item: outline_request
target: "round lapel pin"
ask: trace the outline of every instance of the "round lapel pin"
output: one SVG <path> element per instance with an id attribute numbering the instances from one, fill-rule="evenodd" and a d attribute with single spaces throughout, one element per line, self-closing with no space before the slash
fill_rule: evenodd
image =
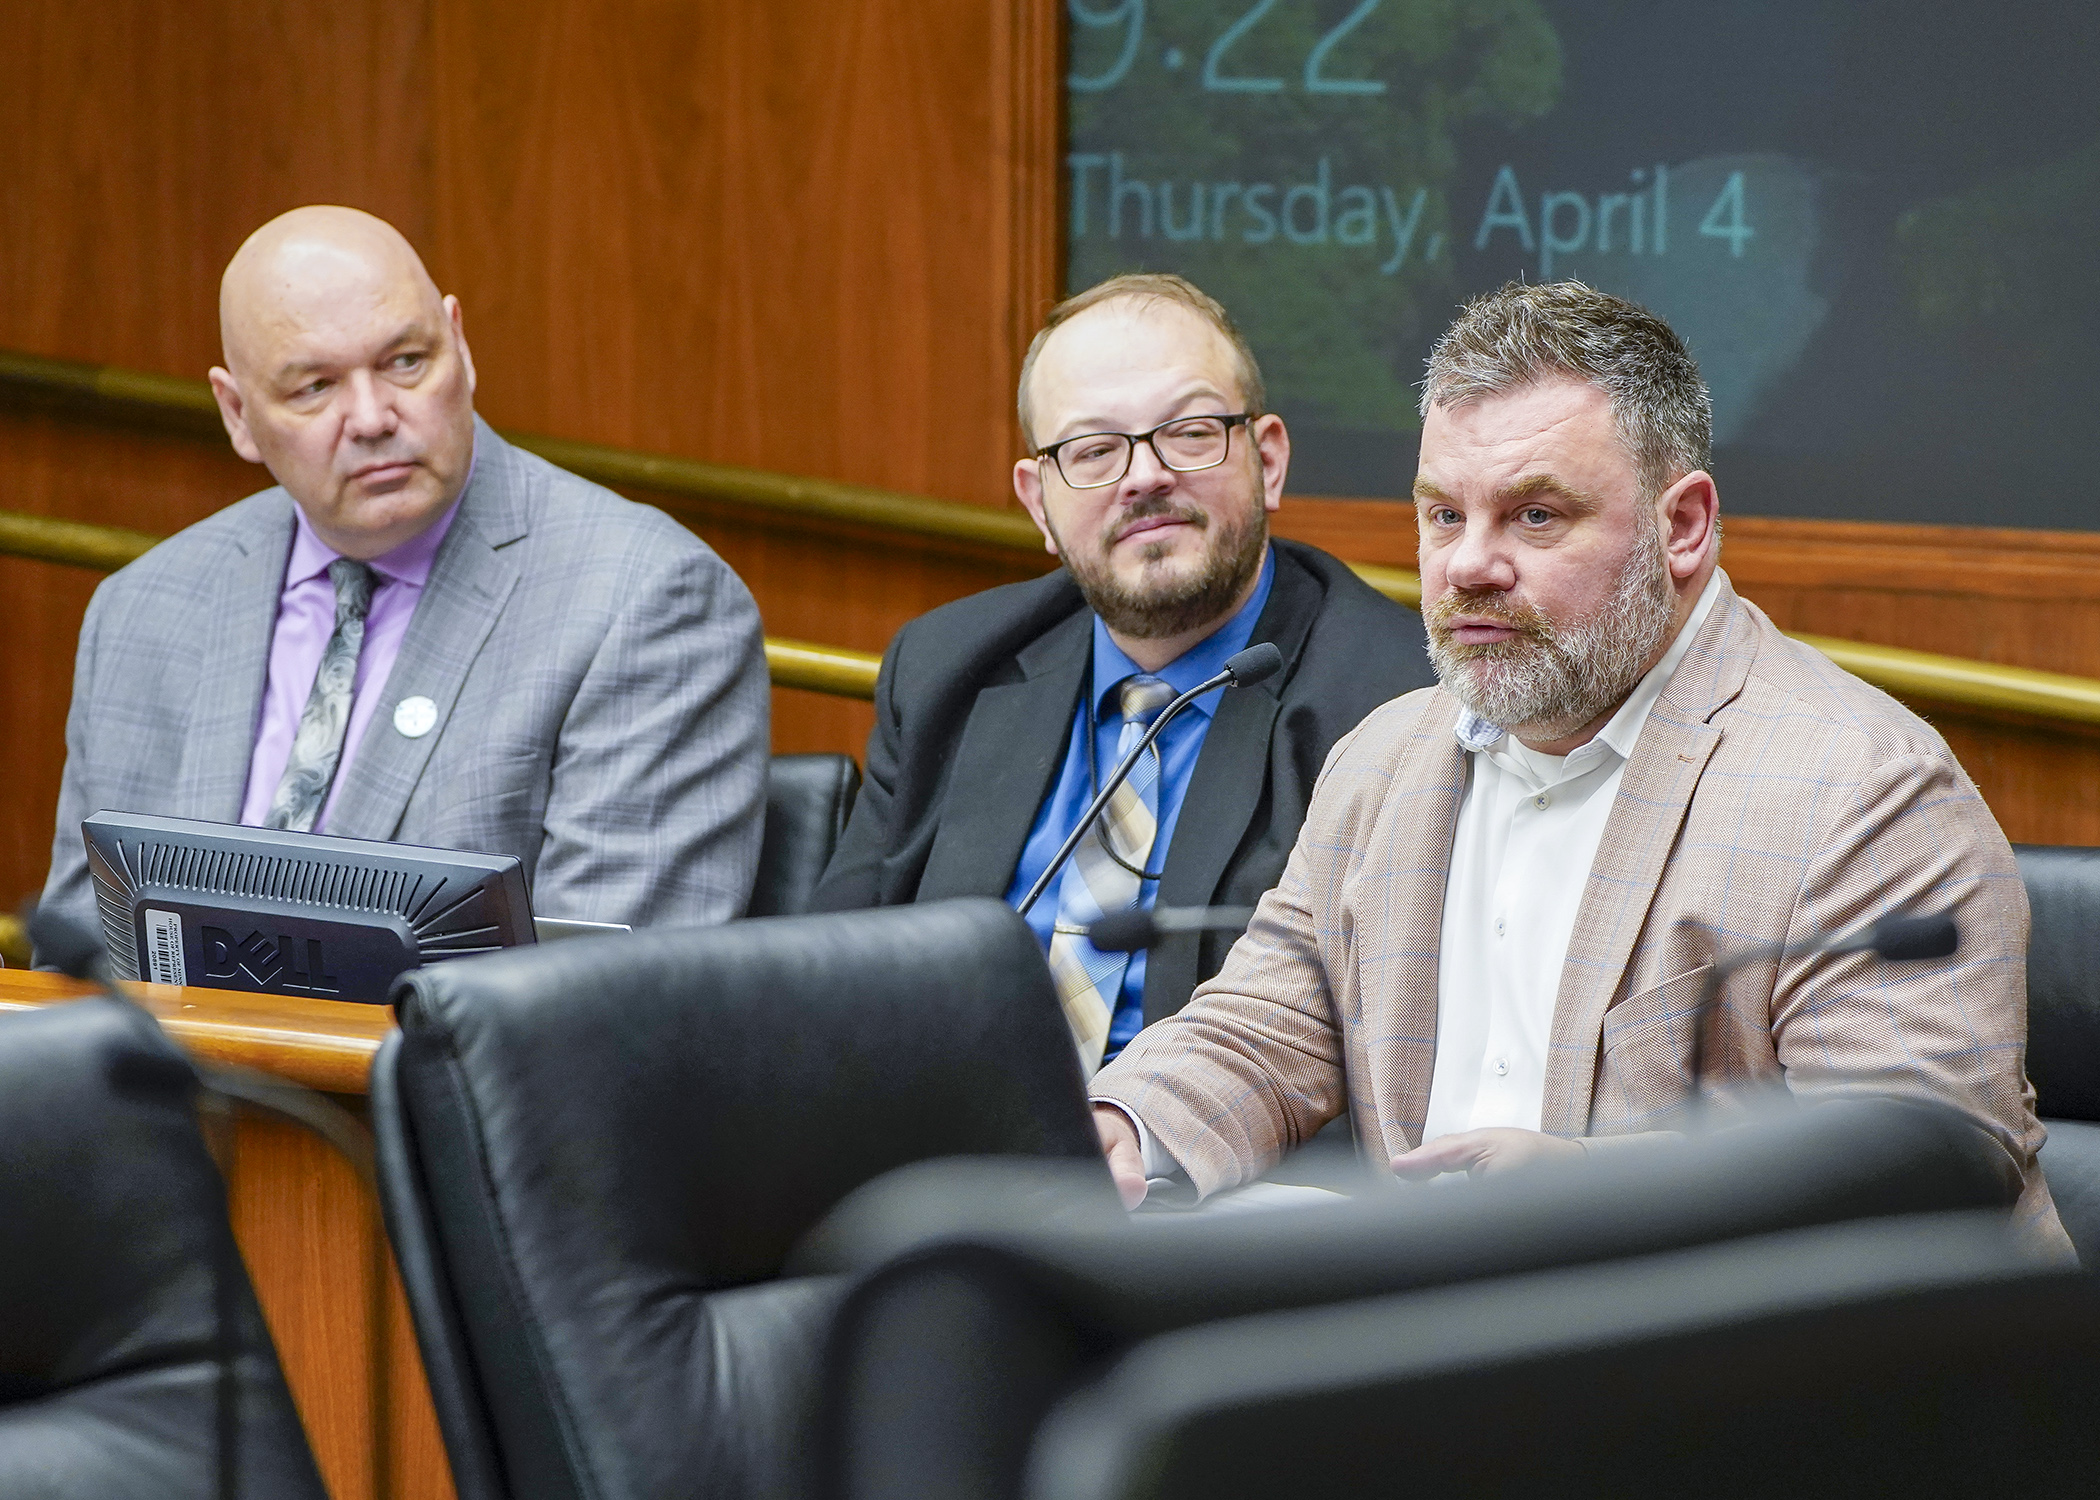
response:
<path id="1" fill-rule="evenodd" d="M 401 699 L 395 710 L 393 720 L 396 729 L 402 736 L 413 739 L 422 737 L 434 727 L 437 721 L 437 709 L 432 699 L 426 696 L 416 695 Z"/>

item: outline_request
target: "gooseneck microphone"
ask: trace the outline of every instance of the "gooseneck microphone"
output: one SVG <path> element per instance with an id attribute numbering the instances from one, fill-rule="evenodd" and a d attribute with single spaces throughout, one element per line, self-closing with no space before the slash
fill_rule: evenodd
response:
<path id="1" fill-rule="evenodd" d="M 1284 665 L 1280 650 L 1271 642 L 1256 643 L 1229 658 L 1218 674 L 1177 697 L 1155 718 L 1143 736 L 1128 752 L 1104 782 L 1067 838 L 1016 909 L 1025 917 L 1072 856 L 1086 833 L 1099 820 L 1110 798 L 1132 772 L 1144 751 L 1152 745 L 1170 721 L 1201 695 L 1218 689 L 1251 686 L 1275 674 Z M 1084 752 L 1091 755 L 1094 749 L 1087 745 Z"/>
<path id="2" fill-rule="evenodd" d="M 1170 936 L 1193 932 L 1216 931 L 1243 932 L 1254 914 L 1254 907 L 1165 907 L 1149 909 L 1137 908 L 1110 914 L 1092 924 L 1085 933 L 1090 944 L 1100 952 L 1128 952 L 1151 947 Z"/>
<path id="3" fill-rule="evenodd" d="M 1890 914 L 1845 934 L 1815 936 L 1806 943 L 1768 942 L 1753 945 L 1712 964 L 1693 1015 L 1689 1063 L 1691 1100 L 1697 1104 L 1708 1031 L 1724 979 L 1743 968 L 1793 952 L 1835 955 L 1870 951 L 1889 963 L 1921 962 L 1953 955 L 1960 945 L 1959 929 L 1950 912 L 1923 914 Z"/>

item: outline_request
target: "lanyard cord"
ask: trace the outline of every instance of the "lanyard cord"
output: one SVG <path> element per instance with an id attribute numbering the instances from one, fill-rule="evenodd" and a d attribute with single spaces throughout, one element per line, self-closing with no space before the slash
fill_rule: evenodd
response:
<path id="1" fill-rule="evenodd" d="M 1099 780 L 1097 758 L 1098 728 L 1094 695 L 1089 679 L 1084 688 L 1086 734 L 1085 753 L 1089 782 L 1089 806 L 1097 794 Z M 1098 843 L 1112 861 L 1141 880 L 1157 882 L 1163 875 L 1164 871 L 1149 872 L 1123 858 L 1106 831 L 1097 826 L 1095 834 Z M 1163 792 L 1163 758 L 1156 742 L 1148 749 L 1155 762 L 1155 785 Z"/>

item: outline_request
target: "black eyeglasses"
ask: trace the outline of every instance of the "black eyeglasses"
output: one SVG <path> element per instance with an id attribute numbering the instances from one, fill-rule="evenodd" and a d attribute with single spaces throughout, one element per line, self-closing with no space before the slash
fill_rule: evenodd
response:
<path id="1" fill-rule="evenodd" d="M 1229 453 L 1231 430 L 1252 420 L 1252 413 L 1199 415 L 1175 419 L 1144 433 L 1092 433 L 1068 438 L 1036 452 L 1036 459 L 1050 458 L 1069 488 L 1088 489 L 1117 484 L 1128 473 L 1138 442 L 1149 444 L 1161 466 L 1176 472 L 1195 472 L 1223 465 Z"/>

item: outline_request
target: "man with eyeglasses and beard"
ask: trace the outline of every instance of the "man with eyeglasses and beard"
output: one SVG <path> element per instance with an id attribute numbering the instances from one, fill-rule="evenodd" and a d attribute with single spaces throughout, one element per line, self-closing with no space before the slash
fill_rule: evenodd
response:
<path id="1" fill-rule="evenodd" d="M 1240 691 L 1207 693 L 1167 726 L 1096 829 L 1026 915 L 1043 944 L 1086 1072 L 1117 1053 L 1143 1025 L 1175 1012 L 1223 959 L 1230 937 L 1181 935 L 1135 955 L 1097 953 L 1082 933 L 1101 914 L 1143 906 L 1252 905 L 1281 875 L 1327 752 L 1376 705 L 1432 681 L 1420 617 L 1375 592 L 1330 555 L 1268 534 L 1285 485 L 1290 443 L 1282 418 L 1265 411 L 1259 367 L 1222 306 L 1173 275 L 1124 275 L 1061 303 L 1032 342 L 1019 376 L 1019 417 L 1033 453 L 1015 464 L 1014 487 L 1062 570 L 955 602 L 908 624 L 891 643 L 881 671 L 864 788 L 814 901 L 824 911 L 984 894 L 1020 905 L 1125 751 L 1170 699 L 1216 674 L 1227 659 L 1255 642 L 1276 644 L 1283 670 Z"/>
<path id="2" fill-rule="evenodd" d="M 1335 749 L 1286 871 L 1221 969 L 1177 1016 L 1140 1037 L 1091 1084 L 1104 1149 L 1127 1203 L 1144 1198 L 1148 1180 L 1184 1173 L 1204 1196 L 1248 1181 L 1345 1111 L 1365 1154 L 1409 1178 L 1484 1172 L 1666 1139 L 1690 1095 L 1779 1083 L 1801 1097 L 1860 1089 L 1933 1098 L 1965 1112 L 2000 1149 L 2029 1235 L 2058 1255 L 2071 1253 L 2036 1160 L 2042 1137 L 2024 1072 L 2027 901 L 2006 840 L 1942 738 L 1902 706 L 1781 633 L 1722 574 L 1708 394 L 1684 345 L 1660 318 L 1576 283 L 1507 286 L 1468 305 L 1429 358 L 1416 493 L 1425 612 L 1439 685 L 1381 708 Z M 1816 954 L 1810 941 L 1902 910 L 1951 912 L 1962 935 L 1952 959 L 1893 965 L 1869 953 Z M 1785 955 L 1727 975 L 1695 1049 L 1692 1026 L 1714 965 L 1759 942 L 1786 943 Z"/>

